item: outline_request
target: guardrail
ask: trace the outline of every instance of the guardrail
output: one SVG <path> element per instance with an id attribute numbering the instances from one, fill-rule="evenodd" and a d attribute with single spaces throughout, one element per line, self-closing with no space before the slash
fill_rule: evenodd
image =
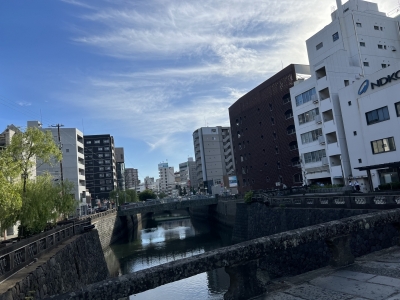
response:
<path id="1" fill-rule="evenodd" d="M 373 194 L 375 195 L 358 193 L 347 196 L 333 195 L 335 196 L 314 196 L 292 197 L 270 197 L 267 199 L 259 200 L 267 205 L 274 206 L 301 207 L 336 208 L 365 209 L 387 209 L 400 208 L 400 195 L 391 195 Z"/>
<path id="2" fill-rule="evenodd" d="M 6 278 L 34 261 L 41 255 L 48 252 L 62 242 L 74 236 L 83 232 L 87 226 L 90 226 L 90 219 L 77 221 L 67 221 L 66 224 L 45 232 L 39 234 L 29 238 L 18 241 L 10 241 L 10 244 L 1 244 L 4 246 L 0 250 L 0 281 Z"/>

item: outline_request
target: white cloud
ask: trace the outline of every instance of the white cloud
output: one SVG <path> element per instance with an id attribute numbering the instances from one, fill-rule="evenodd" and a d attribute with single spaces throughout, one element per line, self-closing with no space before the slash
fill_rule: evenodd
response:
<path id="1" fill-rule="evenodd" d="M 20 101 L 16 103 L 20 106 L 30 106 L 33 104 L 30 102 L 24 101 Z"/>
<path id="2" fill-rule="evenodd" d="M 260 83 L 290 63 L 307 63 L 305 40 L 330 22 L 331 6 L 336 5 L 335 1 L 306 0 L 302 1 L 288 0 L 232 0 L 228 2 L 224 0 L 191 1 L 187 0 L 155 0 L 150 2 L 104 1 L 98 3 L 107 4 L 79 17 L 83 21 L 95 25 L 79 31 L 79 36 L 73 36 L 74 41 L 100 53 L 140 67 L 115 68 L 106 74 L 98 74 L 82 79 L 82 86 L 73 97 L 68 97 L 68 101 L 75 98 L 75 105 L 87 107 L 95 115 L 101 114 L 101 118 L 119 122 L 125 128 L 134 129 L 124 131 L 124 135 L 144 140 L 152 151 L 161 148 L 164 152 L 172 153 L 183 145 L 176 137 L 180 134 L 192 132 L 206 123 L 210 126 L 229 125 L 228 108 L 233 102 Z M 384 10 L 395 6 L 394 0 L 381 1 Z M 74 0 L 62 0 L 77 5 L 81 3 Z"/>

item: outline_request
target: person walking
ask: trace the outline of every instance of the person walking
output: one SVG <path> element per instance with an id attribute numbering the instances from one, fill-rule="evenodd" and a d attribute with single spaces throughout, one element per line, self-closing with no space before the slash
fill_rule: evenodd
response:
<path id="1" fill-rule="evenodd" d="M 360 186 L 357 180 L 355 182 L 355 190 L 358 192 L 360 192 Z"/>

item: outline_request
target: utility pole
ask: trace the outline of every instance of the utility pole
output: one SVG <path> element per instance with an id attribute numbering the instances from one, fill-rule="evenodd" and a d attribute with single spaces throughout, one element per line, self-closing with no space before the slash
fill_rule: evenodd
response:
<path id="1" fill-rule="evenodd" d="M 61 152 L 62 147 L 60 133 L 60 127 L 62 127 L 65 125 L 61 124 L 57 124 L 55 125 L 51 125 L 51 127 L 57 127 L 58 131 L 58 139 L 59 149 Z M 63 173 L 62 158 L 60 161 L 60 173 L 61 185 L 63 185 Z"/>

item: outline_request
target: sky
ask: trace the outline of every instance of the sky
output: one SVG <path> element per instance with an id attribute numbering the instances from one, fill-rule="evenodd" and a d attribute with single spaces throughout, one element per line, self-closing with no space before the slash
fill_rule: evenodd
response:
<path id="1" fill-rule="evenodd" d="M 194 156 L 192 133 L 201 126 L 229 126 L 229 107 L 240 97 L 291 63 L 308 64 L 305 41 L 330 22 L 330 13 L 336 6 L 336 0 L 201 0 L 48 0 L 22 1 L 2 0 L 0 4 L 0 132 L 10 124 L 24 128 L 28 120 L 41 120 L 44 127 L 59 123 L 68 128 L 77 128 L 87 134 L 112 134 L 117 147 L 124 147 L 126 167 L 139 168 L 139 177 L 151 176 L 158 177 L 157 163 L 167 162 L 177 170 L 179 164 Z M 399 6 L 398 0 L 377 0 L 380 10 L 388 12 Z"/>

